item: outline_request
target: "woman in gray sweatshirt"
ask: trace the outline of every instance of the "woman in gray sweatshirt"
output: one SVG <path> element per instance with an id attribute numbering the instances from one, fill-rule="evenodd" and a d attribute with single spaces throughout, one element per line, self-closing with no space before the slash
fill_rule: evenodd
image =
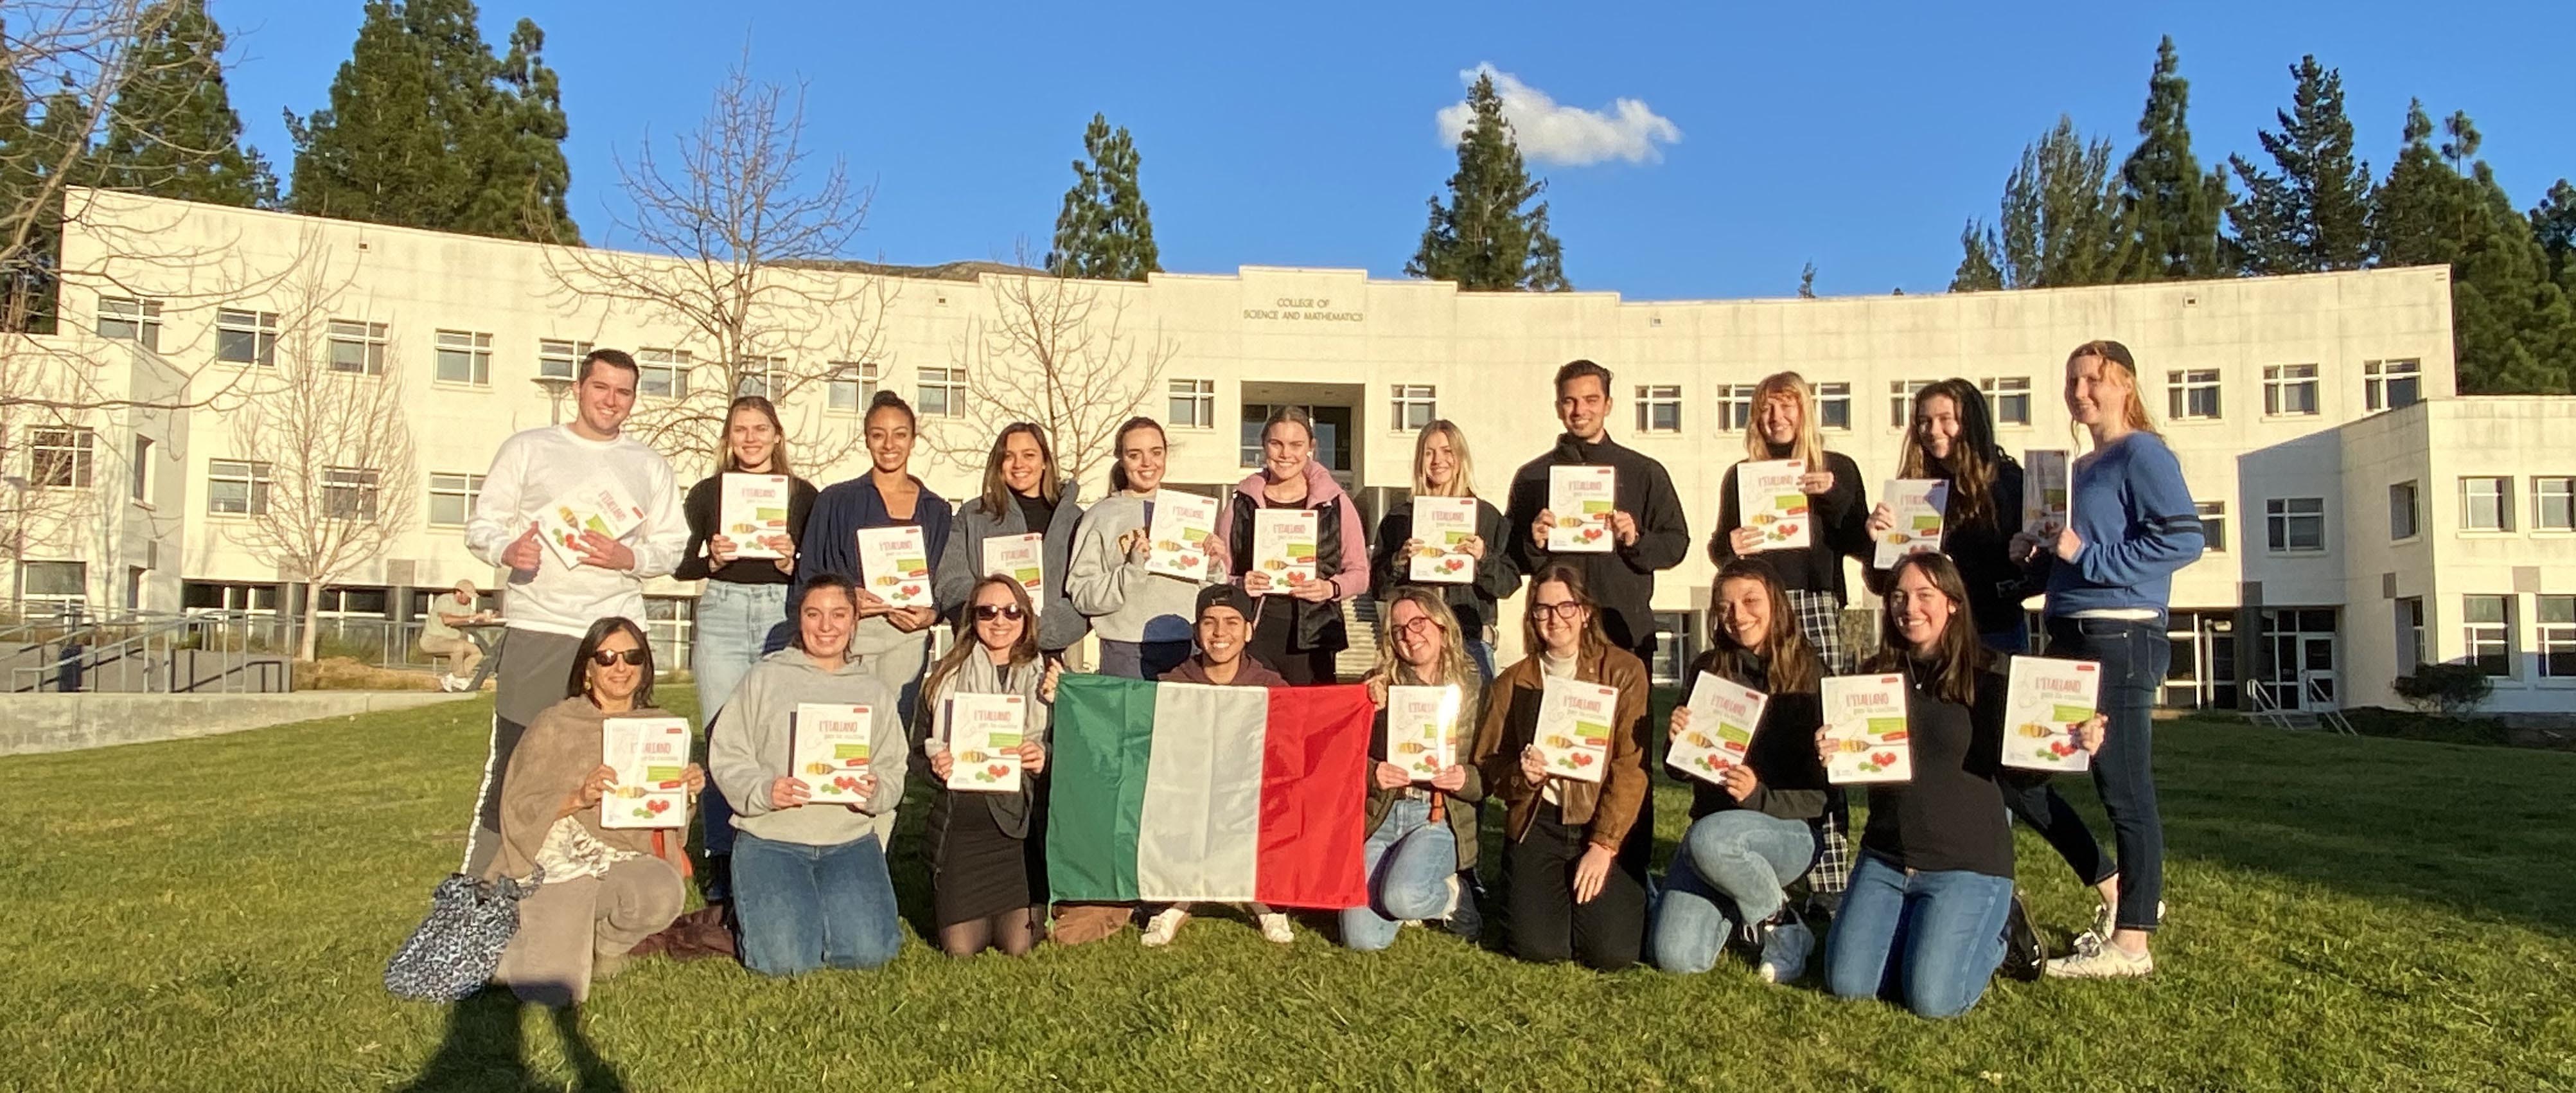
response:
<path id="1" fill-rule="evenodd" d="M 934 588 L 940 612 L 953 623 L 962 624 L 974 590 L 989 571 L 985 557 L 986 542 L 1040 535 L 1039 589 L 1032 591 L 1036 648 L 1054 658 L 1082 639 L 1090 627 L 1066 593 L 1066 574 L 1081 515 L 1078 481 L 1063 478 L 1039 426 L 1017 421 L 1002 428 L 989 455 L 980 496 L 961 507 L 953 524 L 942 556 L 934 568 Z"/>
<path id="2" fill-rule="evenodd" d="M 1150 572 L 1144 566 L 1148 536 L 1165 469 L 1167 444 L 1162 427 L 1150 417 L 1136 417 L 1122 425 L 1114 443 L 1118 460 L 1109 474 L 1113 493 L 1087 511 L 1076 533 L 1066 584 L 1071 601 L 1101 638 L 1101 675 L 1152 680 L 1190 657 L 1197 593 L 1209 578 L 1194 581 Z M 1224 574 L 1225 553 L 1212 535 L 1208 574 Z"/>
<path id="3" fill-rule="evenodd" d="M 795 643 L 751 668 L 727 702 L 711 744 L 710 767 L 736 809 L 732 877 L 742 959 L 753 972 L 793 976 L 820 967 L 873 968 L 894 959 L 901 942 L 897 905 L 885 858 L 885 842 L 902 795 L 909 757 L 895 694 L 848 653 L 858 605 L 855 586 L 840 574 L 822 574 L 797 590 Z M 869 729 L 864 768 L 799 770 L 794 745 L 802 703 L 865 706 Z"/>

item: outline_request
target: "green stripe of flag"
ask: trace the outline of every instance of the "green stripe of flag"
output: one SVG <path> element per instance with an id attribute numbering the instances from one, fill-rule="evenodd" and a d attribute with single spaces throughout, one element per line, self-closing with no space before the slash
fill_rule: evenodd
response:
<path id="1" fill-rule="evenodd" d="M 1148 681 L 1069 673 L 1058 682 L 1046 848 L 1050 888 L 1057 900 L 1130 903 L 1139 899 L 1137 842 L 1152 743 L 1156 687 Z"/>

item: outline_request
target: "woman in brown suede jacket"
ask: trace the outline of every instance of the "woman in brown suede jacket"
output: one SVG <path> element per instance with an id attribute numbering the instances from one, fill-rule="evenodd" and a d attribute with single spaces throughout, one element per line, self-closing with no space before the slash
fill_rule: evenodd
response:
<path id="1" fill-rule="evenodd" d="M 1646 873 L 1652 834 L 1650 784 L 1647 763 L 1648 672 L 1637 656 L 1608 645 L 1581 572 L 1553 564 L 1540 570 L 1530 585 L 1525 641 L 1531 653 L 1497 677 L 1481 720 L 1474 755 L 1486 786 L 1507 804 L 1506 848 L 1511 932 L 1515 951 L 1526 960 L 1553 962 L 1573 959 L 1600 970 L 1621 970 L 1640 959 L 1647 916 Z M 1546 681 L 1552 677 L 1612 687 L 1617 693 L 1609 752 L 1599 784 L 1551 775 L 1534 744 Z"/>

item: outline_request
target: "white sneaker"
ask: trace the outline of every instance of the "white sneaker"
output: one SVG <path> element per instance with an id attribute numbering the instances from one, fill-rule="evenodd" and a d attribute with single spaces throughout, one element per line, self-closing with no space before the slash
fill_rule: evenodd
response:
<path id="1" fill-rule="evenodd" d="M 1804 974 L 1808 959 L 1814 948 L 1814 936 L 1809 928 L 1791 914 L 1782 921 L 1767 925 L 1762 930 L 1762 942 L 1757 964 L 1757 974 L 1765 983 L 1793 983 Z"/>
<path id="2" fill-rule="evenodd" d="M 453 674 L 442 673 L 437 678 L 438 689 L 444 693 L 453 693 L 460 690 L 459 682 Z"/>
<path id="3" fill-rule="evenodd" d="M 1149 947 L 1162 947 L 1173 941 L 1178 928 L 1191 917 L 1186 910 L 1176 907 L 1159 912 L 1150 919 L 1141 939 L 1143 945 Z"/>
<path id="4" fill-rule="evenodd" d="M 1294 939 L 1288 917 L 1284 913 L 1270 912 L 1256 916 L 1260 932 L 1265 939 L 1276 944 L 1292 944 Z"/>
<path id="5" fill-rule="evenodd" d="M 2152 953 L 2131 955 L 2117 945 L 2106 943 L 2081 948 L 2072 956 L 2049 960 L 2044 967 L 2045 976 L 2055 978 L 2079 979 L 2141 977 L 2151 974 L 2154 967 Z"/>
<path id="6" fill-rule="evenodd" d="M 1447 901 L 1443 911 L 1437 918 L 1445 921 L 1455 919 L 1464 898 L 1464 888 L 1457 873 L 1453 873 L 1448 876 L 1446 884 L 1447 894 Z"/>

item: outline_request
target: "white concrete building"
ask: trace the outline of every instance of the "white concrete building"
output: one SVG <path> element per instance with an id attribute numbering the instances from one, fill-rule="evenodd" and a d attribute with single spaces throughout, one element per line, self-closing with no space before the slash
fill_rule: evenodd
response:
<path id="1" fill-rule="evenodd" d="M 2030 292 L 1736 301 L 1628 301 L 1613 293 L 1474 294 L 1445 283 L 1370 278 L 1364 271 L 1246 267 L 1233 275 L 1163 274 L 1144 283 L 1083 285 L 1136 336 L 1159 339 L 1172 355 L 1139 409 L 1171 427 L 1174 483 L 1228 486 L 1255 460 L 1257 422 L 1279 403 L 1313 408 L 1325 457 L 1373 515 L 1405 496 L 1414 428 L 1435 416 L 1458 421 L 1472 440 L 1477 486 L 1498 498 L 1514 468 L 1554 439 L 1548 376 L 1569 358 L 1593 358 L 1615 371 L 1617 439 L 1666 463 L 1703 544 L 1759 378 L 1794 369 L 1818 386 L 1829 446 L 1856 459 L 1874 496 L 1893 469 L 1911 390 L 1940 377 L 1966 376 L 1988 389 L 2008 449 L 2072 446 L 2059 391 L 2064 354 L 2089 338 L 2118 337 L 2137 353 L 2149 399 L 2213 528 L 2210 553 L 2175 581 L 2173 703 L 2238 705 L 2239 681 L 2271 670 L 2243 638 L 2275 629 L 2344 682 L 2332 694 L 2343 701 L 2384 701 L 2389 623 L 2380 574 L 2429 606 L 2427 654 L 2463 656 L 2465 596 L 2513 593 L 2514 649 L 2533 655 L 2559 602 L 2487 571 L 2546 570 L 2576 547 L 2537 528 L 2566 508 L 2531 491 L 2576 469 L 2562 446 L 2475 467 L 2436 446 L 2497 416 L 2535 433 L 2576 416 L 2568 400 L 2454 400 L 2448 273 L 2438 268 Z M 462 515 L 500 439 L 555 418 L 547 387 L 587 343 L 631 348 L 648 364 L 646 405 L 690 386 L 690 365 L 714 353 L 667 316 L 566 287 L 567 255 L 539 245 L 100 194 L 67 236 L 62 333 L 38 341 L 105 387 L 213 392 L 257 381 L 294 284 L 326 281 L 331 359 L 399 376 L 415 437 L 420 516 L 382 557 L 323 596 L 333 611 L 413 618 L 417 589 L 494 576 L 461 548 Z M 11 594 L 27 598 L 80 596 L 98 607 L 272 607 L 297 592 L 243 543 L 241 511 L 265 489 L 218 399 L 204 408 L 166 413 L 119 411 L 45 425 L 49 450 L 25 456 L 33 493 L 86 492 L 87 515 L 29 535 Z M 967 343 L 997 320 L 996 283 L 795 274 L 834 304 L 773 317 L 789 350 L 847 364 L 846 380 L 786 406 L 801 474 L 825 484 L 863 470 L 855 411 L 879 384 L 912 398 L 930 435 L 965 426 Z M 1697 645 L 1713 566 L 1698 552 L 1660 580 L 1656 602 L 1677 654 Z M 2420 483 L 2424 531 L 2394 549 L 2345 534 L 2392 475 Z M 2460 531 L 2458 474 L 2508 475 L 2526 532 Z M 688 585 L 657 582 L 654 627 L 664 643 L 685 643 Z M 980 470 L 932 458 L 926 443 L 915 469 L 952 501 L 971 494 Z M 2310 550 L 2308 500 L 2325 508 Z M 361 491 L 372 468 L 338 468 Z"/>

